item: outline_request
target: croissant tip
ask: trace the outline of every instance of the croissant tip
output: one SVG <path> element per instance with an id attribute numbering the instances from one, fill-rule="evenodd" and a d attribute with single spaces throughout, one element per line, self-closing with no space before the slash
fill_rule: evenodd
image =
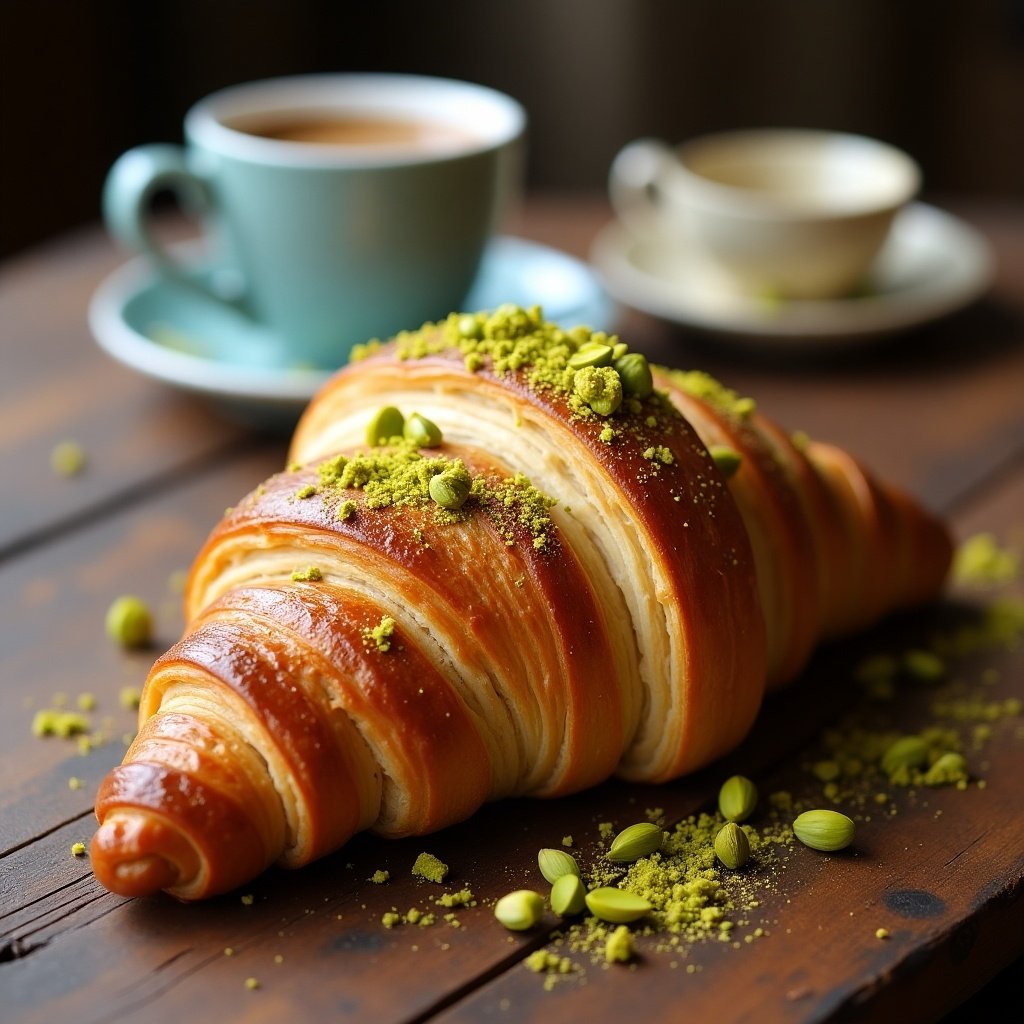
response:
<path id="1" fill-rule="evenodd" d="M 179 879 L 179 871 L 176 865 L 159 853 L 148 853 L 124 848 L 121 831 L 115 823 L 107 822 L 98 829 L 91 842 L 90 854 L 94 872 L 99 882 L 107 889 L 119 895 L 131 898 L 152 895 L 176 885 Z"/>

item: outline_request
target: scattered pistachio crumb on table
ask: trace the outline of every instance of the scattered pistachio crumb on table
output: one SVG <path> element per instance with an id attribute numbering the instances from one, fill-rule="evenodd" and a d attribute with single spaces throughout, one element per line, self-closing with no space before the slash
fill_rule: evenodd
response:
<path id="1" fill-rule="evenodd" d="M 126 710 L 137 710 L 141 701 L 141 692 L 138 687 L 130 686 L 125 686 L 120 689 L 119 696 L 119 702 L 122 708 Z"/>
<path id="2" fill-rule="evenodd" d="M 37 737 L 55 736 L 61 738 L 75 737 L 89 731 L 89 721 L 83 714 L 63 710 L 59 708 L 50 708 L 37 711 L 33 717 L 32 726 L 32 734 Z"/>
<path id="3" fill-rule="evenodd" d="M 374 884 L 382 884 L 387 882 L 390 878 L 390 873 L 386 870 L 377 869 L 370 878 L 370 881 Z"/>
<path id="4" fill-rule="evenodd" d="M 965 539 L 957 548 L 953 565 L 953 577 L 959 583 L 980 586 L 1007 583 L 1018 578 L 1020 571 L 1020 558 L 1017 552 L 1000 546 L 995 536 L 988 532 L 982 532 Z"/>
<path id="5" fill-rule="evenodd" d="M 257 990 L 260 986 L 260 982 L 254 977 L 248 977 L 245 981 L 245 987 L 249 990 Z"/>
<path id="6" fill-rule="evenodd" d="M 422 852 L 417 857 L 411 870 L 413 875 L 438 884 L 443 882 L 449 871 L 449 866 L 430 853 Z"/>
<path id="7" fill-rule="evenodd" d="M 81 444 L 73 440 L 64 440 L 57 443 L 50 452 L 50 465 L 53 472 L 59 476 L 68 477 L 76 476 L 84 470 L 86 463 L 86 454 Z"/>
<path id="8" fill-rule="evenodd" d="M 248 906 L 254 903 L 254 894 L 245 894 L 240 897 L 241 904 Z"/>
<path id="9" fill-rule="evenodd" d="M 108 608 L 105 619 L 105 626 L 108 637 L 115 643 L 124 648 L 139 648 L 147 646 L 151 642 L 153 627 L 153 618 L 149 607 L 143 599 L 134 595 L 122 595 L 114 600 Z"/>
<path id="10" fill-rule="evenodd" d="M 78 841 L 71 844 L 71 853 L 74 857 L 79 858 L 85 856 L 86 852 L 86 847 L 84 842 Z"/>

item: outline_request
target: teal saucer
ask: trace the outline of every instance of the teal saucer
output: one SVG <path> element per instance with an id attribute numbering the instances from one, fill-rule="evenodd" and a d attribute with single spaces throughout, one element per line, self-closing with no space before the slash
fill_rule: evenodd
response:
<path id="1" fill-rule="evenodd" d="M 159 276 L 145 257 L 137 257 L 112 273 L 95 292 L 89 308 L 89 326 L 99 345 L 111 356 L 140 373 L 176 387 L 201 394 L 233 418 L 265 428 L 287 429 L 332 371 L 281 366 L 276 360 L 283 347 L 269 331 L 198 290 Z M 542 306 L 547 318 L 566 327 L 582 324 L 601 330 L 612 329 L 613 307 L 593 272 L 583 262 L 549 247 L 514 237 L 497 237 L 489 246 L 477 279 L 463 306 L 468 310 L 492 309 L 504 303 Z M 174 255 L 189 269 L 190 278 L 217 287 L 220 273 L 206 262 L 200 242 L 177 244 Z M 238 362 L 239 352 L 245 352 L 245 363 Z"/>

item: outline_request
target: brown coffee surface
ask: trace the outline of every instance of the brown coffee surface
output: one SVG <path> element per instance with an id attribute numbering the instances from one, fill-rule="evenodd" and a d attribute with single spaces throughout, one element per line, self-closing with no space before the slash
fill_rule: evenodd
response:
<path id="1" fill-rule="evenodd" d="M 284 141 L 328 145 L 367 146 L 420 150 L 426 149 L 457 148 L 471 142 L 474 137 L 460 128 L 438 121 L 346 115 L 296 118 L 279 117 L 238 127 L 249 134 Z"/>

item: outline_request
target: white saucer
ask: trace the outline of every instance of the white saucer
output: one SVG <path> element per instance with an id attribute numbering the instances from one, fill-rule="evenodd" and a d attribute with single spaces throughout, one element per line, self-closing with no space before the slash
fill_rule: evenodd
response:
<path id="1" fill-rule="evenodd" d="M 296 369 L 275 365 L 275 353 L 282 350 L 269 331 L 197 290 L 159 277 L 146 257 L 137 257 L 113 272 L 97 289 L 89 308 L 89 327 L 100 346 L 116 359 L 143 374 L 172 385 L 204 395 L 232 415 L 261 426 L 284 427 L 293 422 L 306 403 L 331 375 L 329 371 Z M 579 260 L 549 247 L 513 237 L 498 237 L 489 245 L 478 277 L 463 306 L 467 310 L 491 309 L 508 302 L 524 306 L 541 305 L 547 318 L 566 327 L 581 324 L 604 330 L 612 329 L 613 307 L 591 269 Z M 189 277 L 215 283 L 218 272 L 205 261 L 203 244 L 191 240 L 174 246 L 175 256 L 189 268 Z M 245 365 L 232 360 L 232 353 L 247 352 Z"/>
<path id="2" fill-rule="evenodd" d="M 911 328 L 953 312 L 978 298 L 990 285 L 995 265 L 987 242 L 969 225 L 932 206 L 916 202 L 898 216 L 861 296 L 834 300 L 765 301 L 739 294 L 694 255 L 660 238 L 633 236 L 620 222 L 611 222 L 597 236 L 590 256 L 611 295 L 628 306 L 682 325 L 749 338 L 752 346 L 774 341 L 791 345 L 842 345 Z"/>

